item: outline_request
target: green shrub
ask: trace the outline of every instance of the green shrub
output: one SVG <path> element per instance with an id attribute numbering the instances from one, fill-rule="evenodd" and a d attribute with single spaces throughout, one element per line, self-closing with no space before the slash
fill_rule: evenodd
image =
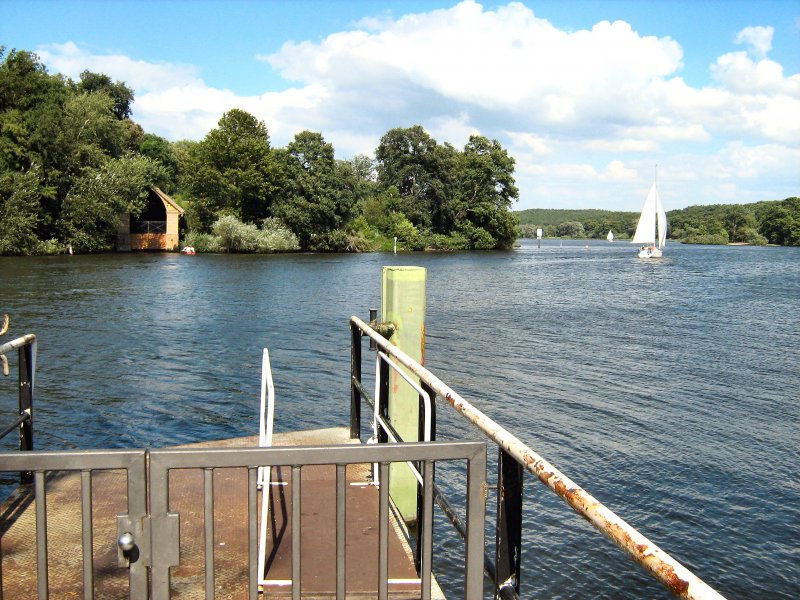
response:
<path id="1" fill-rule="evenodd" d="M 464 236 L 456 232 L 454 232 L 449 235 L 439 234 L 430 234 L 426 239 L 426 249 L 444 251 L 449 251 L 468 250 L 470 246 L 470 241 Z"/>
<path id="2" fill-rule="evenodd" d="M 52 238 L 47 240 L 42 240 L 37 243 L 33 254 L 40 255 L 55 255 L 64 253 L 65 251 L 64 247 L 56 239 Z"/>
<path id="3" fill-rule="evenodd" d="M 257 227 L 251 223 L 243 223 L 235 217 L 230 215 L 226 215 L 215 222 L 212 226 L 213 233 L 219 238 L 222 247 L 225 252 L 255 252 L 259 244 L 260 233 Z"/>
<path id="4" fill-rule="evenodd" d="M 195 251 L 199 253 L 218 253 L 223 251 L 220 238 L 212 234 L 197 232 L 189 232 L 184 240 L 184 245 L 194 247 Z"/>
<path id="5" fill-rule="evenodd" d="M 262 227 L 259 237 L 257 247 L 258 252 L 287 252 L 298 251 L 300 248 L 299 241 L 296 235 L 277 218 L 266 218 L 262 223 Z"/>
<path id="6" fill-rule="evenodd" d="M 722 232 L 710 233 L 704 233 L 691 234 L 682 240 L 680 240 L 687 244 L 725 245 L 728 244 L 729 240 L 727 232 L 723 231 Z"/>
<path id="7" fill-rule="evenodd" d="M 767 238 L 762 235 L 755 229 L 751 227 L 741 229 L 741 238 L 746 242 L 752 245 L 766 245 L 768 241 Z"/>
<path id="8" fill-rule="evenodd" d="M 336 252 L 346 250 L 349 240 L 347 232 L 341 229 L 336 229 L 324 233 L 312 235 L 309 246 L 309 250 L 317 252 Z"/>

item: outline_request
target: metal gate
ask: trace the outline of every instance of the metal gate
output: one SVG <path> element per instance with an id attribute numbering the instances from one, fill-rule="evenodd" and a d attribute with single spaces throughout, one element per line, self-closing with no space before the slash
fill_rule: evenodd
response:
<path id="1" fill-rule="evenodd" d="M 252 600 L 258 599 L 257 547 L 258 537 L 258 467 L 286 466 L 292 469 L 293 508 L 292 551 L 292 597 L 300 598 L 300 471 L 306 465 L 336 465 L 336 517 L 329 527 L 336 530 L 336 543 L 330 555 L 336 557 L 336 598 L 345 598 L 345 540 L 342 529 L 345 523 L 344 467 L 351 464 L 379 463 L 382 478 L 388 478 L 390 463 L 411 461 L 420 463 L 424 481 L 423 492 L 424 515 L 421 536 L 421 598 L 430 598 L 432 535 L 433 464 L 444 459 L 467 462 L 465 499 L 467 526 L 464 586 L 465 598 L 481 598 L 485 508 L 486 444 L 482 442 L 436 442 L 402 444 L 259 448 L 226 448 L 0 453 L 0 471 L 33 472 L 33 490 L 23 485 L 4 506 L 2 534 L 15 525 L 9 519 L 22 514 L 25 489 L 35 510 L 35 525 L 28 534 L 35 540 L 35 572 L 28 573 L 32 592 L 22 595 L 9 589 L 9 563 L 4 555 L 0 575 L 0 600 L 5 596 L 49 598 L 52 576 L 49 561 L 63 561 L 68 549 L 53 547 L 48 531 L 48 494 L 56 495 L 54 479 L 69 471 L 73 480 L 79 477 L 79 500 L 69 510 L 80 515 L 80 555 L 83 599 L 103 597 L 96 580 L 95 549 L 116 546 L 117 567 L 127 568 L 129 599 L 170 599 L 172 570 L 181 563 L 181 515 L 170 510 L 170 474 L 180 470 L 200 470 L 203 481 L 204 584 L 197 591 L 207 598 L 215 598 L 214 495 L 214 469 L 246 469 L 247 487 L 247 596 Z M 96 539 L 93 515 L 93 472 L 124 472 L 127 509 L 116 515 L 116 528 L 104 527 L 104 539 Z M 388 569 L 386 560 L 390 523 L 388 485 L 380 485 L 378 598 L 388 598 Z M 67 505 L 56 504 L 54 510 L 68 510 Z M 116 539 L 106 539 L 109 531 L 116 531 Z M 0 552 L 5 552 L 4 538 L 0 538 Z M 58 597 L 64 596 L 64 587 L 59 586 Z"/>

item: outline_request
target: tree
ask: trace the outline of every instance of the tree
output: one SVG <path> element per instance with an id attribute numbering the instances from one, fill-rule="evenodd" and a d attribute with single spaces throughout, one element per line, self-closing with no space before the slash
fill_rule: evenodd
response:
<path id="1" fill-rule="evenodd" d="M 123 82 L 119 81 L 113 82 L 111 78 L 107 75 L 102 73 L 96 73 L 86 70 L 80 74 L 80 81 L 77 86 L 79 91 L 89 94 L 103 92 L 113 99 L 112 111 L 118 120 L 128 119 L 131 115 L 131 107 L 134 97 L 134 92 Z"/>
<path id="2" fill-rule="evenodd" d="M 800 198 L 793 197 L 774 204 L 762 212 L 760 219 L 760 231 L 772 244 L 800 246 Z"/>
<path id="3" fill-rule="evenodd" d="M 304 131 L 297 134 L 280 155 L 285 177 L 283 190 L 273 207 L 272 214 L 287 224 L 298 237 L 302 248 L 316 250 L 341 250 L 339 244 L 347 245 L 346 236 L 340 235 L 332 236 L 332 232 L 341 229 L 354 215 L 356 197 L 354 191 L 356 180 L 349 164 L 335 162 L 333 145 L 326 142 L 320 133 Z"/>
<path id="4" fill-rule="evenodd" d="M 101 168 L 88 168 L 76 182 L 64 200 L 59 223 L 64 240 L 76 250 L 89 252 L 113 248 L 120 214 L 127 211 L 137 217 L 146 207 L 150 188 L 163 183 L 166 173 L 161 165 L 152 159 L 139 156 L 129 156 L 121 158 L 109 160 Z"/>
<path id="5" fill-rule="evenodd" d="M 431 215 L 441 203 L 442 184 L 438 158 L 436 152 L 437 143 L 419 124 L 408 128 L 395 128 L 386 133 L 381 139 L 376 152 L 378 183 L 379 189 L 385 190 L 392 186 L 397 189 L 403 201 L 402 212 L 415 226 L 430 227 L 432 223 Z"/>
<path id="6" fill-rule="evenodd" d="M 176 189 L 179 169 L 179 163 L 172 144 L 162 137 L 148 133 L 143 135 L 143 139 L 139 149 L 141 155 L 151 158 L 161 163 L 165 170 L 168 176 L 168 182 L 165 184 L 164 191 L 171 193 Z"/>
<path id="7" fill-rule="evenodd" d="M 223 213 L 232 214 L 245 223 L 257 221 L 270 215 L 270 204 L 278 188 L 280 174 L 269 145 L 269 136 L 265 124 L 243 110 L 234 109 L 222 115 L 217 128 L 208 133 L 202 142 L 189 146 L 183 182 L 198 208 L 196 225 L 203 231 L 208 231 L 214 220 Z"/>
<path id="8" fill-rule="evenodd" d="M 492 247 L 506 249 L 512 246 L 518 235 L 518 220 L 510 211 L 513 201 L 518 198 L 518 192 L 513 175 L 514 171 L 514 161 L 501 146 L 497 140 L 489 140 L 483 136 L 472 135 L 464 148 L 458 172 L 461 208 L 458 221 L 465 217 L 474 227 L 484 231 L 488 234 L 488 238 L 479 231 L 480 245 L 485 247 L 490 239 L 494 240 Z M 458 223 L 463 229 L 463 224 Z"/>
<path id="9" fill-rule="evenodd" d="M 725 212 L 722 221 L 731 242 L 744 242 L 748 241 L 743 233 L 755 229 L 756 225 L 755 217 L 753 213 L 742 205 L 730 205 Z"/>
<path id="10" fill-rule="evenodd" d="M 585 236 L 585 231 L 582 223 L 574 221 L 561 223 L 557 226 L 556 235 L 560 237 L 565 237 L 577 239 L 584 238 Z"/>
<path id="11" fill-rule="evenodd" d="M 18 254 L 25 255 L 34 254 L 40 242 L 37 232 L 42 218 L 40 201 L 43 194 L 42 182 L 37 169 L 33 169 L 23 172 L 6 172 L 0 178 L 0 254 Z"/>

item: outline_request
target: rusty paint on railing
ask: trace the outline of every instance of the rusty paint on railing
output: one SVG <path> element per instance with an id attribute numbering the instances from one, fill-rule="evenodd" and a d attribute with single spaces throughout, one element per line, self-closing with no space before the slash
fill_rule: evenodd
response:
<path id="1" fill-rule="evenodd" d="M 709 586 L 688 569 L 609 509 L 516 437 L 472 405 L 434 375 L 380 335 L 357 317 L 353 316 L 350 320 L 380 348 L 410 370 L 462 415 L 476 426 L 543 483 L 549 487 L 580 515 L 610 539 L 650 573 L 670 591 L 678 597 L 695 600 L 724 600 L 723 596 Z"/>
<path id="2" fill-rule="evenodd" d="M 32 343 L 36 340 L 35 334 L 27 334 L 4 344 L 0 345 L 0 355 L 3 355 L 13 350 L 18 349 Z"/>

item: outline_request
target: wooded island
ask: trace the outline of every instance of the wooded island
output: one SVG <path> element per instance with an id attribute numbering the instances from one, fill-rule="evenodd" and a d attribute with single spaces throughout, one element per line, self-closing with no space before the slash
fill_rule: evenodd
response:
<path id="1" fill-rule="evenodd" d="M 241 109 L 229 110 L 201 141 L 170 141 L 143 130 L 130 116 L 134 90 L 104 74 L 84 71 L 78 81 L 49 73 L 34 52 L 0 49 L 0 255 L 25 255 L 114 250 L 120 223 L 133 222 L 147 210 L 148 197 L 156 188 L 172 196 L 182 212 L 180 242 L 202 252 L 361 251 L 391 250 L 396 237 L 399 250 L 510 249 L 519 235 L 541 225 L 547 236 L 604 237 L 609 229 L 623 239 L 635 228 L 637 214 L 605 211 L 545 211 L 537 209 L 515 213 L 510 208 L 519 195 L 514 178 L 515 161 L 497 141 L 473 134 L 461 150 L 448 143 L 440 144 L 419 125 L 392 129 L 382 136 L 373 158 L 361 154 L 349 160 L 335 160 L 333 147 L 319 132 L 300 131 L 286 147 L 272 147 L 267 125 Z M 743 242 L 800 245 L 800 200 L 730 206 L 698 206 L 668 213 L 671 239 L 701 243 Z"/>

